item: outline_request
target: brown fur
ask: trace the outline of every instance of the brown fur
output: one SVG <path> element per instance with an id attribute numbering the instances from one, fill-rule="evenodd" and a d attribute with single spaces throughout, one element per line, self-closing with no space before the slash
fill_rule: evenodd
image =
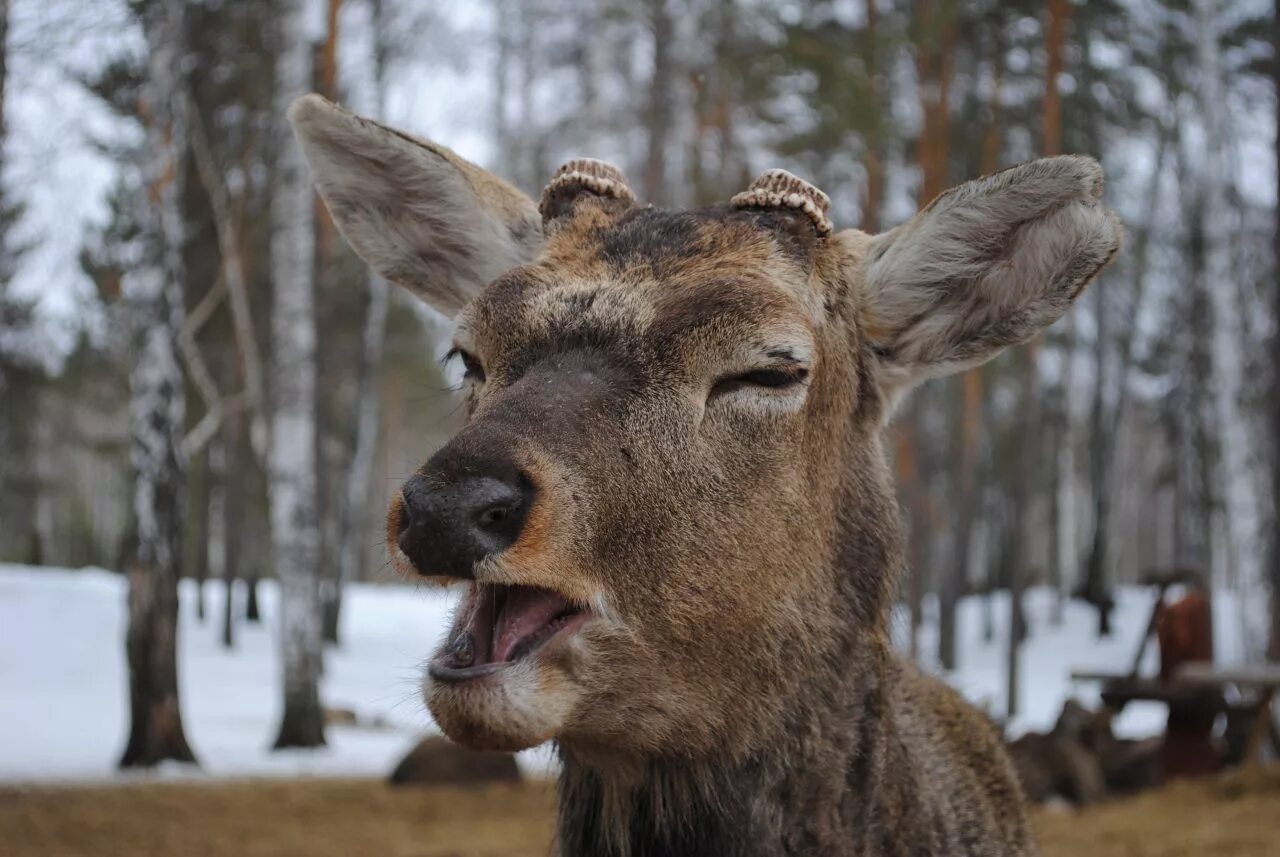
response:
<path id="1" fill-rule="evenodd" d="M 1024 855 L 1034 851 L 1015 775 L 990 724 L 944 684 L 920 674 L 890 651 L 886 618 L 902 561 L 901 530 L 881 435 L 895 399 L 910 383 L 987 359 L 1052 322 L 1116 249 L 1119 229 L 1098 202 L 1101 174 L 1091 160 L 1066 158 L 1036 163 L 948 194 L 906 226 L 880 237 L 849 230 L 826 238 L 810 205 L 669 212 L 635 205 L 629 197 L 556 189 L 539 251 L 474 294 L 457 316 L 456 342 L 485 372 L 471 387 L 469 424 L 434 461 L 507 449 L 539 490 L 531 521 L 513 547 L 480 563 L 460 611 L 471 610 L 476 586 L 520 583 L 550 589 L 592 609 L 594 617 L 565 645 L 494 680 L 426 684 L 427 704 L 446 734 L 472 747 L 516 749 L 554 738 L 561 754 L 560 849 L 562 854 Z M 323 195 L 376 185 L 360 158 L 343 158 L 351 120 L 311 98 L 293 112 Z M 727 379 L 777 364 L 807 368 L 803 382 L 779 390 Z M 347 209 L 334 215 L 358 251 L 377 266 L 383 252 L 365 247 L 371 225 Z M 457 283 L 424 284 L 419 291 L 446 311 L 456 297 Z M 453 182 L 451 160 L 435 159 L 430 183 Z"/>

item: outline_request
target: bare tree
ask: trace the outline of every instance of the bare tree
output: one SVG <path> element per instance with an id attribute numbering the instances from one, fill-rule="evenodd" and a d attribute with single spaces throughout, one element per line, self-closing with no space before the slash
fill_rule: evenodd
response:
<path id="1" fill-rule="evenodd" d="M 358 577 L 366 524 L 370 521 L 367 512 L 380 423 L 380 393 L 378 381 L 385 341 L 387 313 L 390 298 L 388 282 L 370 269 L 368 276 L 369 300 L 362 337 L 362 345 L 355 404 L 354 450 L 347 480 L 340 532 L 340 578 L 331 599 L 325 603 L 323 632 L 326 642 L 339 643 L 339 625 L 344 586 Z M 384 111 L 386 72 L 390 50 L 383 0 L 371 0 L 375 106 L 375 118 L 381 118 Z"/>
<path id="2" fill-rule="evenodd" d="M 1272 430 L 1273 508 L 1270 577 L 1271 592 L 1269 657 L 1280 662 L 1280 219 L 1276 225 L 1275 245 L 1276 275 L 1272 285 L 1274 290 L 1273 301 L 1274 310 L 1273 351 Z M 1280 98 L 1280 0 L 1277 1 L 1273 18 L 1273 77 L 1276 93 Z M 1280 111 L 1277 111 L 1276 155 L 1277 159 L 1277 198 L 1280 199 Z"/>
<path id="3" fill-rule="evenodd" d="M 1014 545 L 1009 567 L 1010 613 L 1006 671 L 1006 715 L 1010 720 L 1019 713 L 1021 644 L 1026 634 L 1026 616 L 1023 607 L 1023 593 L 1029 572 L 1035 565 L 1034 557 L 1035 533 L 1031 505 L 1042 474 L 1037 466 L 1041 458 L 1042 400 L 1039 387 L 1038 341 L 1033 341 L 1026 347 L 1017 446 L 1018 471 L 1012 508 Z M 1052 0 L 1048 5 L 1048 21 L 1046 29 L 1046 51 L 1047 63 L 1042 116 L 1043 154 L 1050 157 L 1059 154 L 1061 145 L 1062 110 L 1057 78 L 1061 69 L 1069 4 L 1064 0 Z M 1054 449 L 1056 468 L 1058 460 Z"/>
<path id="4" fill-rule="evenodd" d="M 646 125 L 648 132 L 648 144 L 644 175 L 644 189 L 647 199 L 657 204 L 665 204 L 668 199 L 668 180 L 666 165 L 674 122 L 674 112 L 676 61 L 672 50 L 675 33 L 675 23 L 670 6 L 670 0 L 648 0 L 648 15 L 653 44 L 653 65 L 650 83 L 648 111 Z"/>
<path id="5" fill-rule="evenodd" d="M 276 64 L 277 154 L 271 240 L 273 377 L 273 400 L 270 439 L 267 460 L 273 563 L 280 585 L 280 637 L 283 660 L 284 709 L 275 748 L 318 746 L 324 744 L 324 723 L 318 688 L 322 657 L 319 587 L 320 529 L 317 500 L 316 335 L 314 268 L 313 195 L 301 153 L 285 119 L 290 102 L 311 89 L 312 49 L 306 35 L 304 0 L 282 0 L 279 7 L 279 41 Z"/>
<path id="6" fill-rule="evenodd" d="M 181 557 L 184 486 L 180 446 L 185 417 L 184 384 L 176 345 L 183 325 L 183 220 L 181 204 L 186 144 L 186 122 L 184 13 L 182 0 L 152 0 L 142 17 L 149 53 L 145 98 L 147 141 L 146 185 L 158 263 L 139 277 L 136 300 L 141 335 L 130 380 L 131 445 L 137 537 L 136 552 L 129 565 L 128 627 L 125 646 L 130 679 L 131 728 L 120 767 L 149 766 L 166 759 L 195 761 L 182 726 L 175 646 L 179 613 L 178 584 Z"/>
<path id="7" fill-rule="evenodd" d="M 1229 180 L 1225 146 L 1229 118 L 1226 114 L 1221 48 L 1222 6 L 1217 0 L 1196 0 L 1196 54 L 1198 71 L 1200 111 L 1205 127 L 1205 150 L 1202 154 L 1203 235 L 1205 244 L 1205 284 L 1211 309 L 1211 336 L 1213 405 L 1218 426 L 1218 504 L 1215 525 L 1224 547 L 1225 580 L 1243 594 L 1253 592 L 1261 577 L 1256 510 L 1260 508 L 1249 469 L 1253 466 L 1253 434 L 1241 409 L 1244 368 L 1240 310 L 1230 237 Z M 1250 654 L 1256 656 L 1267 646 L 1258 636 L 1241 597 L 1241 630 Z"/>
<path id="8" fill-rule="evenodd" d="M 7 138 L 7 128 L 5 112 L 8 57 L 8 36 L 10 5 L 10 0 L 0 0 L 0 176 L 3 176 L 4 156 L 4 144 Z"/>

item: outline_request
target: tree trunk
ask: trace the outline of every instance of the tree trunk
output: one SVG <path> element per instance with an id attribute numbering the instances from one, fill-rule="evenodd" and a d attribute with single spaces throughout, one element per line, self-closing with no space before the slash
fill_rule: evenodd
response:
<path id="1" fill-rule="evenodd" d="M 1273 496 L 1272 537 L 1270 568 L 1271 596 L 1269 658 L 1280 662 L 1280 264 L 1273 273 L 1274 305 L 1273 357 L 1272 362 L 1272 404 L 1273 412 L 1271 433 L 1272 441 Z M 1280 97 L 1280 0 L 1277 1 L 1273 17 L 1273 76 L 1277 97 Z M 1277 116 L 1276 152 L 1277 198 L 1280 198 L 1280 110 Z M 1275 258 L 1280 260 L 1280 221 L 1276 221 Z"/>
<path id="2" fill-rule="evenodd" d="M 648 0 L 649 20 L 653 42 L 653 64 L 646 121 L 648 144 L 644 175 L 645 197 L 654 204 L 666 204 L 668 195 L 666 164 L 674 117 L 674 93 L 675 60 L 672 53 L 675 25 L 669 6 L 670 0 Z"/>
<path id="3" fill-rule="evenodd" d="M 917 459 L 918 438 L 914 429 L 917 422 L 913 413 L 901 415 L 895 427 L 896 445 L 895 461 L 897 473 L 897 480 L 905 499 L 907 526 L 907 540 L 906 561 L 908 565 L 909 655 L 915 661 L 918 656 L 918 636 L 922 624 L 923 578 L 929 550 L 930 530 Z"/>
<path id="4" fill-rule="evenodd" d="M 321 545 L 319 575 L 319 604 L 322 641 L 337 643 L 337 615 L 343 577 L 342 554 L 344 547 L 343 517 L 345 510 L 338 498 L 337 486 L 349 473 L 344 474 L 345 448 L 336 453 L 334 449 L 343 445 L 333 443 L 327 408 L 320 407 L 317 392 L 317 436 L 322 450 L 317 467 Z M 319 93 L 333 102 L 339 101 L 337 73 L 337 55 L 339 40 L 339 14 L 343 0 L 326 0 L 326 31 L 317 83 Z M 316 229 L 316 258 L 321 272 L 333 263 L 334 228 L 327 209 L 317 195 L 312 195 Z M 319 335 L 324 339 L 327 332 L 322 330 Z"/>
<path id="5" fill-rule="evenodd" d="M 969 563 L 973 532 L 977 518 L 979 495 L 976 475 L 983 392 L 983 374 L 979 367 L 962 374 L 958 399 L 958 448 L 956 452 L 956 483 L 958 488 L 955 538 L 953 550 L 954 565 L 939 585 L 939 661 L 945 670 L 957 669 L 957 604 L 969 578 Z"/>
<path id="6" fill-rule="evenodd" d="M 380 425 L 380 395 L 378 376 L 382 362 L 390 297 L 388 281 L 371 272 L 368 276 L 369 300 L 363 333 L 355 406 L 354 449 L 347 480 L 339 537 L 340 575 L 331 598 L 325 602 L 323 635 L 326 642 L 338 644 L 343 594 L 346 585 L 359 578 L 361 551 L 366 543 L 370 487 Z M 374 83 L 377 103 L 374 117 L 381 118 L 384 100 L 385 70 L 388 50 L 380 0 L 376 0 L 373 8 L 374 48 Z"/>
<path id="7" fill-rule="evenodd" d="M 261 615 L 258 596 L 259 590 L 260 575 L 255 568 L 245 580 L 246 586 L 245 616 L 246 622 L 261 623 Z"/>
<path id="8" fill-rule="evenodd" d="M 326 0 L 326 29 L 325 38 L 321 51 L 321 60 L 318 79 L 318 92 L 335 103 L 341 100 L 338 91 L 338 69 L 339 17 L 343 0 Z M 327 209 L 318 195 L 312 195 L 316 238 L 316 256 L 322 266 L 331 262 L 336 229 Z"/>
<path id="9" fill-rule="evenodd" d="M 5 144 L 7 140 L 6 103 L 6 97 L 9 17 L 10 11 L 10 0 L 0 0 L 0 177 L 5 176 Z M 3 204 L 3 197 L 0 193 L 0 204 Z"/>
<path id="10" fill-rule="evenodd" d="M 1025 614 L 1023 610 L 1022 597 L 1028 570 L 1034 566 L 1034 536 L 1031 509 L 1039 468 L 1040 450 L 1038 444 L 1040 424 L 1040 401 L 1035 388 L 1037 380 L 1035 343 L 1027 347 L 1021 411 L 1022 419 L 1018 447 L 1018 473 L 1016 479 L 1011 531 L 1017 536 L 1009 570 L 1010 614 L 1006 669 L 1007 687 L 1007 719 L 1011 720 L 1019 713 L 1020 675 L 1020 648 L 1026 634 Z"/>
<path id="11" fill-rule="evenodd" d="M 1193 189 L 1193 198 L 1188 209 L 1188 250 L 1187 269 L 1190 301 L 1186 320 L 1190 342 L 1187 360 L 1186 413 L 1189 423 L 1182 433 L 1185 452 L 1179 477 L 1186 479 L 1184 519 L 1185 534 L 1179 559 L 1192 569 L 1203 572 L 1211 584 L 1216 583 L 1213 573 L 1214 540 L 1213 523 L 1215 502 L 1213 474 L 1216 466 L 1212 409 L 1209 402 L 1212 370 L 1210 348 L 1211 329 L 1210 302 L 1206 292 L 1210 285 L 1206 282 L 1203 201 L 1198 189 Z"/>
<path id="12" fill-rule="evenodd" d="M 718 0 L 715 6 L 715 66 L 712 72 L 718 145 L 717 150 L 719 162 L 715 187 L 715 199 L 723 198 L 748 185 L 753 177 L 748 174 L 748 165 L 738 133 L 736 106 L 739 100 L 739 85 L 734 73 L 735 67 L 741 62 L 737 56 L 741 43 L 738 20 L 738 0 Z"/>
<path id="13" fill-rule="evenodd" d="M 166 759 L 194 762 L 181 719 L 176 651 L 179 611 L 178 582 L 182 552 L 184 484 L 179 445 L 184 427 L 184 384 L 176 347 L 183 320 L 182 271 L 183 221 L 181 207 L 186 111 L 184 69 L 185 55 L 183 4 L 177 0 L 155 0 L 147 8 L 143 22 L 149 53 L 146 89 L 148 156 L 147 194 L 160 257 L 136 303 L 141 319 L 141 340 L 130 377 L 131 455 L 134 477 L 134 509 L 137 533 L 136 554 L 130 563 L 126 654 L 129 673 L 131 726 L 120 767 L 152 766 Z"/>
<path id="14" fill-rule="evenodd" d="M 207 547 L 210 535 L 209 524 L 209 497 L 210 487 L 206 448 L 186 461 L 187 482 L 187 500 L 185 505 L 184 562 L 185 575 L 194 583 L 195 611 L 197 620 L 203 625 L 206 617 L 205 585 L 209 572 Z"/>
<path id="15" fill-rule="evenodd" d="M 507 24 L 511 19 L 510 0 L 494 0 L 494 7 L 496 38 L 494 77 L 493 129 L 495 149 L 500 157 L 506 159 L 514 158 L 516 147 L 511 137 L 511 127 L 508 117 L 508 106 L 513 48 L 511 29 Z M 373 0 L 372 16 L 378 21 L 382 20 L 382 0 Z M 375 44 L 383 37 L 380 30 L 372 34 Z"/>
<path id="16" fill-rule="evenodd" d="M 1061 154 L 1062 126 L 1062 114 L 1061 97 L 1058 86 L 1058 79 L 1063 69 L 1063 50 L 1065 42 L 1066 26 L 1070 10 L 1070 0 L 1048 0 L 1048 22 L 1046 30 L 1046 72 L 1042 119 L 1043 143 L 1043 154 L 1046 158 Z"/>
<path id="17" fill-rule="evenodd" d="M 275 748 L 319 746 L 325 744 L 323 715 L 318 690 L 322 653 L 319 592 L 320 528 L 317 503 L 316 358 L 316 330 L 314 280 L 313 194 L 299 148 L 284 117 L 291 102 L 310 88 L 312 51 L 305 31 L 305 7 L 302 0 L 281 0 L 279 13 L 280 39 L 276 62 L 277 161 L 271 244 L 273 295 L 274 398 L 268 460 L 268 481 L 273 565 L 279 582 L 280 638 L 282 648 L 284 708 Z"/>
<path id="18" fill-rule="evenodd" d="M 1071 418 L 1071 403 L 1076 362 L 1076 323 L 1074 310 L 1067 313 L 1062 376 L 1050 403 L 1041 408 L 1041 415 L 1052 440 L 1050 452 L 1051 471 L 1050 488 L 1050 548 L 1047 560 L 1047 576 L 1053 591 L 1053 604 L 1050 616 L 1052 625 L 1060 625 L 1063 617 L 1063 601 L 1062 590 L 1065 566 L 1074 565 L 1076 534 L 1074 524 L 1074 435 Z M 1060 154 L 1062 145 L 1062 100 L 1057 78 L 1062 74 L 1067 22 L 1070 12 L 1070 0 L 1049 0 L 1046 34 L 1046 76 L 1042 115 L 1043 153 L 1046 158 Z"/>
<path id="19" fill-rule="evenodd" d="M 1114 455 L 1129 396 L 1131 370 L 1136 329 L 1146 291 L 1150 240 L 1155 225 L 1149 220 L 1143 229 L 1137 233 L 1131 252 L 1134 263 L 1132 302 L 1126 319 L 1122 320 L 1113 380 L 1109 383 L 1117 389 L 1117 397 L 1109 419 L 1106 415 L 1104 389 L 1108 387 L 1105 344 L 1109 336 L 1109 312 L 1105 305 L 1106 289 L 1096 288 L 1094 293 L 1097 321 L 1095 356 L 1096 375 L 1090 421 L 1092 434 L 1090 478 L 1094 523 L 1093 537 L 1086 561 L 1085 578 L 1080 591 L 1083 599 L 1098 610 L 1098 636 L 1109 636 L 1113 597 L 1110 590 L 1109 541 L 1111 510 L 1111 486 L 1109 478 L 1114 466 Z M 1172 125 L 1167 124 L 1161 128 L 1153 170 L 1144 208 L 1150 218 L 1159 209 L 1160 187 Z"/>
<path id="20" fill-rule="evenodd" d="M 950 88 L 953 75 L 957 25 L 955 0 L 918 0 L 914 15 L 914 23 L 917 30 L 917 65 L 923 125 L 917 147 L 917 160 L 921 170 L 922 183 L 917 202 L 921 209 L 947 188 L 949 173 Z"/>
<path id="21" fill-rule="evenodd" d="M 227 540 L 225 531 L 226 523 L 226 437 L 225 432 L 220 430 L 211 440 L 207 448 L 207 475 L 208 483 L 206 529 L 201 549 L 205 556 L 205 563 L 210 578 L 228 583 L 225 549 Z M 225 593 L 227 601 L 231 600 L 231 586 L 227 584 Z M 224 621 L 230 610 L 224 609 Z M 224 644 L 229 647 L 230 643 L 224 639 Z"/>
<path id="22" fill-rule="evenodd" d="M 1218 526 L 1223 542 L 1224 579 L 1237 588 L 1241 630 L 1247 656 L 1254 659 L 1266 650 L 1265 633 L 1253 623 L 1247 603 L 1265 595 L 1259 558 L 1263 549 L 1258 542 L 1260 505 L 1250 471 L 1254 457 L 1254 435 L 1241 408 L 1241 395 L 1244 385 L 1244 361 L 1241 320 L 1231 238 L 1228 193 L 1229 178 L 1224 147 L 1229 130 L 1224 107 L 1223 64 L 1219 45 L 1224 6 L 1216 0 L 1197 0 L 1197 61 L 1200 87 L 1199 96 L 1206 142 L 1202 165 L 1206 287 L 1212 310 L 1212 376 L 1213 404 L 1218 431 Z"/>
<path id="23" fill-rule="evenodd" d="M 223 646 L 229 649 L 234 647 L 235 620 L 234 609 L 235 583 L 244 554 L 241 549 L 243 533 L 244 480 L 242 468 L 250 466 L 245 460 L 248 452 L 248 441 L 245 418 L 240 411 L 230 415 L 224 426 L 221 456 L 222 460 L 220 532 L 223 541 L 220 556 L 225 594 L 221 624 L 221 638 Z"/>
<path id="24" fill-rule="evenodd" d="M 872 235 L 879 231 L 880 213 L 884 196 L 884 124 L 880 111 L 882 100 L 880 96 L 883 85 L 879 69 L 878 12 L 876 2 L 866 2 L 865 7 L 867 19 L 865 31 L 866 39 L 864 52 L 870 101 L 873 107 L 866 136 L 866 193 L 862 209 L 859 229 Z"/>

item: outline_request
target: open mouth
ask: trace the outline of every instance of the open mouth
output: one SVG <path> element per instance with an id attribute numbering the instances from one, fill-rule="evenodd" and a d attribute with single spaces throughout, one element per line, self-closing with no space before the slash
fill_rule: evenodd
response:
<path id="1" fill-rule="evenodd" d="M 530 586 L 476 583 L 464 607 L 464 612 L 444 650 L 430 662 L 429 671 L 431 678 L 442 681 L 462 681 L 493 673 L 507 666 L 530 658 L 556 640 L 569 636 L 591 618 L 590 612 L 550 590 Z"/>

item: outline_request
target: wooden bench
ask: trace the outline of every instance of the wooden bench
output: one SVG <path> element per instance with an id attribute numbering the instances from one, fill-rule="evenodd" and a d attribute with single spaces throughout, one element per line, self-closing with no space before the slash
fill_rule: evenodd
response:
<path id="1" fill-rule="evenodd" d="M 1205 662 L 1190 662 L 1182 665 L 1177 674 L 1176 681 L 1181 686 L 1212 689 L 1222 693 L 1233 690 L 1246 701 L 1232 704 L 1232 708 L 1249 712 L 1251 720 L 1244 749 L 1244 763 L 1249 764 L 1261 763 L 1263 741 L 1269 737 L 1273 753 L 1280 758 L 1280 732 L 1276 728 L 1274 706 L 1275 698 L 1280 688 L 1280 663 L 1270 663 L 1233 667 L 1220 666 Z"/>

